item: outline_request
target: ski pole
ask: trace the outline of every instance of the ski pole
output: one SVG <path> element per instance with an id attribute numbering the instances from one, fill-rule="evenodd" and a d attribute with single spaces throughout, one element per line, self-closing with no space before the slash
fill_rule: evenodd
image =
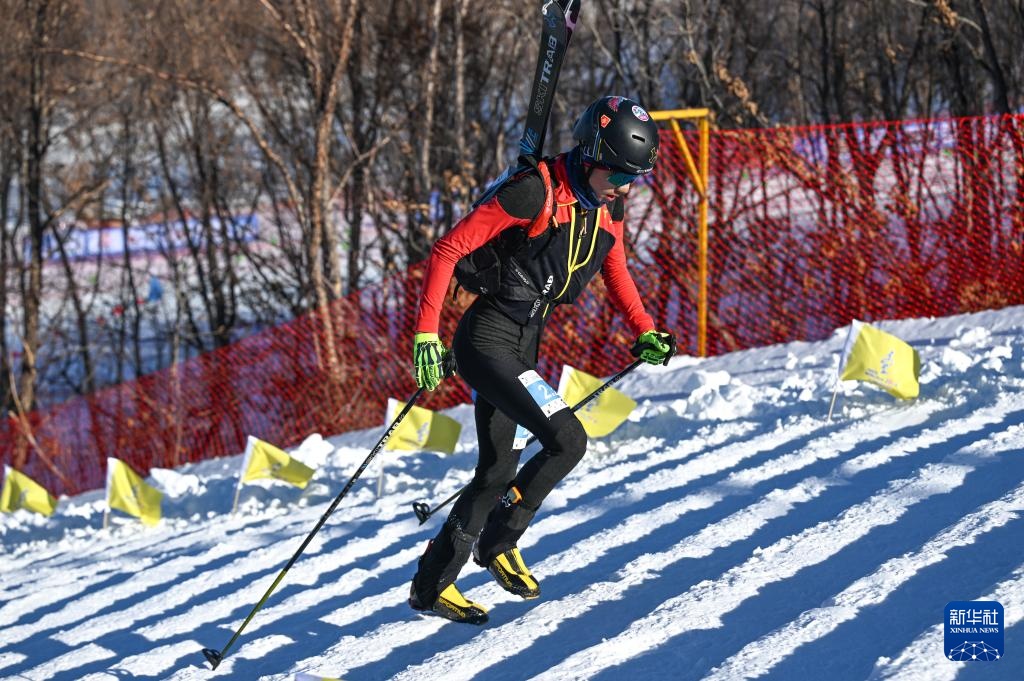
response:
<path id="1" fill-rule="evenodd" d="M 571 408 L 571 412 L 576 412 L 644 362 L 638 359 L 613 376 Z M 413 510 L 421 525 L 438 511 L 452 502 L 466 490 L 465 486 L 432 509 L 424 502 L 412 502 Z M 536 441 L 536 436 L 531 436 L 523 447 L 523 451 L 531 444 Z"/>
<path id="2" fill-rule="evenodd" d="M 264 595 L 256 604 L 244 621 L 221 651 L 205 648 L 201 651 L 214 669 L 222 662 L 228 651 L 257 612 L 264 604 L 305 549 L 352 487 L 371 461 L 375 457 L 426 388 L 419 388 L 406 404 L 385 432 L 377 444 L 353 475 L 346 485 L 336 497 L 313 529 L 278 575 Z"/>

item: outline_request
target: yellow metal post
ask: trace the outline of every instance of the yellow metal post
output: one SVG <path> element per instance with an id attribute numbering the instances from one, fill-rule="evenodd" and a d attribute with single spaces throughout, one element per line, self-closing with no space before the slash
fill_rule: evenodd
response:
<path id="1" fill-rule="evenodd" d="M 708 285 L 709 276 L 708 267 L 708 208 L 710 111 L 706 108 L 696 108 L 649 112 L 655 121 L 669 121 L 677 144 L 691 179 L 700 197 L 698 208 L 698 290 L 697 355 L 703 357 L 707 355 L 707 332 L 709 308 Z M 682 135 L 678 120 L 695 120 L 698 128 L 698 151 L 696 163 L 691 152 Z"/>
<path id="2" fill-rule="evenodd" d="M 709 118 L 705 116 L 698 120 L 699 140 L 699 156 L 701 184 L 702 188 L 698 210 L 699 266 L 698 327 L 698 357 L 707 357 L 707 324 L 709 303 L 708 296 L 708 218 L 709 198 L 708 194 L 709 172 Z"/>

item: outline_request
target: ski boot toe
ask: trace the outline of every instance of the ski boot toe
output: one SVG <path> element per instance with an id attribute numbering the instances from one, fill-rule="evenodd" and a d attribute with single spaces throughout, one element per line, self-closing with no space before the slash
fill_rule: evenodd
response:
<path id="1" fill-rule="evenodd" d="M 488 570 L 502 588 L 524 599 L 534 599 L 540 597 L 540 588 L 539 584 L 525 564 L 517 546 L 498 554 L 487 566 Z"/>
<path id="2" fill-rule="evenodd" d="M 426 607 L 419 600 L 415 592 L 411 593 L 408 603 L 415 611 L 430 612 L 436 615 L 455 622 L 482 625 L 488 621 L 487 609 L 483 605 L 467 600 L 454 583 L 447 586 L 439 595 L 432 607 Z"/>

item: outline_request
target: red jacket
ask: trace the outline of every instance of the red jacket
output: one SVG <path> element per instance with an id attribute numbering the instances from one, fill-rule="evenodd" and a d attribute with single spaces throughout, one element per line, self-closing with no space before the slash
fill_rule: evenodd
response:
<path id="1" fill-rule="evenodd" d="M 549 161 L 553 183 L 555 211 L 550 225 L 524 235 L 513 257 L 515 266 L 505 276 L 505 285 L 488 297 L 493 305 L 521 324 L 539 323 L 549 316 L 555 305 L 572 303 L 597 271 L 601 271 L 611 302 L 625 317 L 635 336 L 655 328 L 652 318 L 646 313 L 634 282 L 627 269 L 623 235 L 623 199 L 589 212 L 582 210 L 570 187 L 566 166 L 566 154 Z M 434 245 L 427 265 L 415 331 L 437 333 L 441 310 L 456 264 L 461 258 L 493 240 L 529 230 L 544 203 L 545 189 L 538 172 L 532 171 L 508 182 L 497 194 L 475 208 Z"/>

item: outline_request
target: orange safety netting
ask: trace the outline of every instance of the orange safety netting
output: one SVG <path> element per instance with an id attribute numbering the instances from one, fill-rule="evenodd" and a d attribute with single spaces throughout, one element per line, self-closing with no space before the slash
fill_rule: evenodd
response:
<path id="1" fill-rule="evenodd" d="M 792 340 L 820 340 L 854 318 L 865 320 L 947 315 L 1024 303 L 1024 116 L 712 132 L 710 142 L 708 352 L 713 354 Z M 382 425 L 388 396 L 405 399 L 416 390 L 410 372 L 412 326 L 423 267 L 419 266 L 333 303 L 325 313 L 314 312 L 221 349 L 133 381 L 29 415 L 25 423 L 12 418 L 0 424 L 0 460 L 23 463 L 20 468 L 58 494 L 103 487 L 106 456 L 117 456 L 141 471 L 241 452 L 250 434 L 287 448 L 309 435 Z M 697 299 L 698 197 L 672 136 L 665 134 L 659 167 L 648 185 L 635 187 L 627 226 L 634 278 L 659 326 L 676 334 L 681 352 L 696 353 Z M 540 374 L 554 383 L 563 363 L 608 376 L 632 361 L 627 349 L 634 339 L 607 304 L 599 277 L 574 307 L 558 309 L 546 330 Z M 455 378 L 420 403 L 437 410 L 469 399 L 468 387 Z M 469 302 L 464 293 L 443 315 L 441 336 L 450 341 L 459 314 Z"/>

